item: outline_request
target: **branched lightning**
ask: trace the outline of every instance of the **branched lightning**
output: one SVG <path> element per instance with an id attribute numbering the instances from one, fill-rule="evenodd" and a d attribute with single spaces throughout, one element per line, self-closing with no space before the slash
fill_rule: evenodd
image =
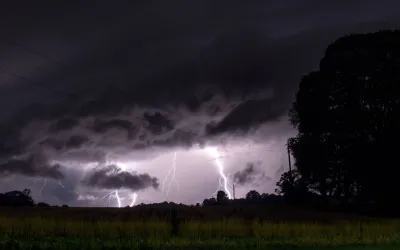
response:
<path id="1" fill-rule="evenodd" d="M 166 197 L 168 197 L 171 186 L 172 183 L 175 182 L 177 187 L 178 193 L 179 191 L 179 182 L 175 179 L 176 171 L 176 164 L 177 154 L 175 151 L 174 154 L 172 161 L 172 165 L 169 169 L 166 176 L 165 177 L 162 186 L 162 192 L 164 192 L 165 186 L 166 181 L 167 181 L 169 176 L 171 176 L 170 180 L 168 183 L 168 187 L 166 193 Z"/>
<path id="2" fill-rule="evenodd" d="M 224 171 L 224 166 L 221 160 L 219 159 L 221 158 L 219 152 L 217 148 L 213 147 L 208 147 L 204 149 L 211 155 L 211 156 L 215 158 L 215 162 L 218 168 L 220 177 L 219 180 L 219 188 L 217 189 L 224 189 L 229 199 L 233 199 L 232 198 L 231 192 L 228 186 L 228 179 L 225 174 Z"/>
<path id="3" fill-rule="evenodd" d="M 47 177 L 43 177 L 45 178 L 41 178 L 45 181 L 44 182 L 40 190 L 40 194 L 42 197 L 42 193 L 44 189 L 47 185 Z M 61 182 L 62 181 L 58 181 L 58 184 L 63 188 L 67 190 L 68 192 L 72 193 L 74 192 L 72 192 L 65 187 Z M 34 183 L 33 187 L 35 187 L 38 180 L 42 179 L 40 178 L 41 177 L 37 178 L 34 181 Z"/>
<path id="4" fill-rule="evenodd" d="M 118 205 L 119 209 L 121 206 L 121 198 L 119 196 L 118 190 L 115 190 L 107 194 L 100 199 L 101 200 L 106 199 L 104 198 L 108 197 L 107 202 L 108 200 L 108 204 L 110 204 L 110 200 L 112 196 L 116 198 Z"/>
<path id="5" fill-rule="evenodd" d="M 113 191 L 112 191 L 101 198 L 100 200 L 104 200 L 106 198 L 109 205 L 110 205 L 111 201 L 111 198 L 114 197 L 117 201 L 118 207 L 121 208 L 122 206 L 122 200 L 126 198 L 121 198 L 118 190 L 117 189 Z M 134 206 L 136 202 L 138 195 L 135 191 L 131 194 L 132 201 L 130 204 L 130 206 Z M 127 166 L 124 164 L 119 162 L 115 163 L 115 164 L 119 166 L 123 171 L 127 171 Z M 107 161 L 107 164 L 112 164 L 111 162 Z"/>

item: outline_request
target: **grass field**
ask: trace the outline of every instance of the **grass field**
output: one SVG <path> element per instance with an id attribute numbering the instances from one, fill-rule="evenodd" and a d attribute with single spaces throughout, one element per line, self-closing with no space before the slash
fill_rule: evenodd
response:
<path id="1" fill-rule="evenodd" d="M 77 209 L 72 208 L 64 209 L 51 208 L 47 209 L 16 210 L 12 209 L 0 211 L 0 249 L 228 249 L 232 250 L 237 249 L 400 249 L 400 221 L 393 220 L 353 219 L 326 221 L 299 220 L 295 221 L 250 219 L 237 216 L 203 219 L 185 217 L 180 219 L 179 229 L 176 235 L 171 234 L 172 225 L 167 217 L 159 219 L 154 212 L 145 218 L 143 211 L 132 209 L 103 209 L 99 208 Z M 118 217 L 119 212 L 130 214 L 132 218 L 124 217 Z M 143 217 L 135 217 L 139 213 Z"/>

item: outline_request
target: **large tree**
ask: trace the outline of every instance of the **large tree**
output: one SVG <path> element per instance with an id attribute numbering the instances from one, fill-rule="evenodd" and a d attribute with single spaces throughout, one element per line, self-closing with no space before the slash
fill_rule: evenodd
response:
<path id="1" fill-rule="evenodd" d="M 335 196 L 345 202 L 354 199 L 366 201 L 391 202 L 400 194 L 400 188 L 395 185 L 400 173 L 398 166 L 396 149 L 400 138 L 400 31 L 380 31 L 375 33 L 350 35 L 339 39 L 329 46 L 320 64 L 320 69 L 307 75 L 301 80 L 298 92 L 290 114 L 291 123 L 298 129 L 298 135 L 289 141 L 289 146 L 296 160 L 295 165 L 309 187 L 324 196 Z"/>
<path id="2" fill-rule="evenodd" d="M 228 196 L 227 195 L 224 191 L 221 190 L 217 192 L 217 196 L 216 201 L 217 199 L 217 204 L 227 204 L 229 200 Z"/>
<path id="3" fill-rule="evenodd" d="M 275 191 L 276 193 L 285 197 L 287 201 L 297 203 L 306 201 L 310 193 L 307 184 L 304 182 L 305 178 L 302 178 L 298 171 L 296 170 L 291 170 L 293 171 L 289 171 L 282 174 L 280 180 L 276 183 L 277 187 Z"/>
<path id="4" fill-rule="evenodd" d="M 13 191 L 5 193 L 0 193 L 0 206 L 34 206 L 34 201 L 30 195 L 31 190 L 27 189 L 25 189 L 21 192 L 22 191 Z"/>
<path id="5" fill-rule="evenodd" d="M 246 195 L 246 200 L 249 202 L 258 202 L 261 200 L 261 196 L 260 193 L 255 190 L 253 190 L 249 191 Z"/>

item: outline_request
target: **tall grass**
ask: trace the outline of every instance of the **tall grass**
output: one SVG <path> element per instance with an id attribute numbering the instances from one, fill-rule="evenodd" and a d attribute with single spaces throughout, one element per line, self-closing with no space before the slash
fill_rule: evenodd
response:
<path id="1" fill-rule="evenodd" d="M 171 226 L 169 221 L 153 219 L 144 221 L 118 220 L 111 221 L 103 220 L 70 220 L 66 218 L 53 218 L 35 217 L 31 218 L 13 217 L 0 217 L 0 248 L 4 249 L 11 249 L 9 245 L 5 248 L 4 244 L 18 244 L 13 249 L 23 249 L 20 244 L 28 244 L 26 249 L 31 249 L 34 244 L 59 244 L 58 249 L 67 249 L 73 245 L 82 249 L 84 244 L 88 249 L 103 249 L 107 244 L 112 249 L 123 249 L 122 246 L 128 246 L 132 249 L 152 248 L 161 249 L 165 247 L 186 247 L 191 248 L 205 246 L 222 247 L 232 249 L 241 249 L 246 248 L 259 249 L 269 246 L 285 245 L 302 246 L 330 246 L 361 245 L 398 245 L 400 250 L 400 221 L 341 221 L 334 223 L 326 224 L 306 222 L 302 223 L 273 222 L 253 220 L 233 219 L 222 219 L 218 221 L 209 221 L 191 220 L 180 222 L 178 236 L 171 236 Z M 51 249 L 43 246 L 37 249 Z"/>
<path id="2" fill-rule="evenodd" d="M 199 222 L 192 221 L 183 224 L 181 228 L 181 235 L 186 238 L 214 238 L 218 239 L 225 238 L 246 238 L 250 237 L 264 242 L 311 244 L 316 243 L 324 245 L 372 244 L 400 244 L 400 222 L 396 221 L 366 222 L 347 222 L 343 221 L 330 224 L 308 223 L 293 223 L 277 222 L 279 223 L 267 222 L 261 223 L 256 220 L 249 222 L 245 222 L 241 220 L 223 220 L 219 222 Z"/>

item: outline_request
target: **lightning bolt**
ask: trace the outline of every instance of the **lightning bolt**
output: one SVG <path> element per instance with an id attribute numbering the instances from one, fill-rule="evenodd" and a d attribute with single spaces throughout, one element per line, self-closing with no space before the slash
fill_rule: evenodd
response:
<path id="1" fill-rule="evenodd" d="M 167 181 L 169 176 L 171 176 L 171 178 L 168 184 L 168 188 L 166 192 L 166 197 L 168 197 L 172 182 L 175 182 L 177 187 L 178 193 L 179 191 L 179 182 L 175 179 L 176 171 L 176 164 L 177 154 L 175 151 L 174 154 L 172 161 L 172 165 L 170 169 L 168 170 L 167 174 L 164 179 L 162 186 L 162 192 L 164 192 L 165 186 L 166 181 Z"/>
<path id="2" fill-rule="evenodd" d="M 108 203 L 110 203 L 110 196 L 111 196 L 113 192 L 114 192 L 116 191 L 112 191 L 112 192 L 107 194 L 100 199 L 100 200 L 104 200 L 108 195 L 109 199 L 108 197 Z"/>
<path id="3" fill-rule="evenodd" d="M 118 190 L 115 190 L 115 196 L 117 200 L 118 204 L 119 209 L 121 206 L 121 200 L 119 196 Z"/>
<path id="4" fill-rule="evenodd" d="M 40 190 L 40 194 L 42 197 L 42 192 L 45 187 L 47 184 L 47 177 L 44 178 L 44 183 L 41 189 Z"/>
<path id="5" fill-rule="evenodd" d="M 126 198 L 125 197 L 121 198 L 118 190 L 117 189 L 113 191 L 112 191 L 101 198 L 100 200 L 103 200 L 107 198 L 107 201 L 110 206 L 111 202 L 111 198 L 113 197 L 116 199 L 118 207 L 121 208 L 122 206 L 122 200 Z M 136 202 L 138 195 L 135 191 L 131 194 L 132 201 L 130 205 L 130 206 L 134 206 Z M 116 162 L 114 163 L 122 169 L 120 170 L 127 171 L 127 165 L 120 162 Z M 106 160 L 106 164 L 113 164 L 113 162 L 111 161 Z M 62 185 L 61 183 L 58 184 Z"/>
<path id="6" fill-rule="evenodd" d="M 132 201 L 130 205 L 131 207 L 135 205 L 137 199 L 137 195 L 138 196 L 136 192 L 135 191 L 132 195 Z"/>
<path id="7" fill-rule="evenodd" d="M 65 189 L 66 188 L 59 180 L 58 183 L 61 187 Z"/>
<path id="8" fill-rule="evenodd" d="M 72 194 L 76 194 L 75 193 L 66 188 L 61 182 L 62 181 L 58 181 L 58 183 L 62 188 L 66 189 L 66 191 Z"/>
<path id="9" fill-rule="evenodd" d="M 219 179 L 219 188 L 217 189 L 224 189 L 224 190 L 227 195 L 229 199 L 232 199 L 232 196 L 228 186 L 228 179 L 225 174 L 224 171 L 224 166 L 221 160 L 219 159 L 221 158 L 219 152 L 217 148 L 213 147 L 208 147 L 204 149 L 215 159 L 215 162 L 219 171 L 220 178 Z"/>
<path id="10" fill-rule="evenodd" d="M 116 198 L 117 202 L 119 208 L 121 208 L 121 198 L 119 196 L 118 190 L 115 190 L 111 192 L 102 197 L 100 200 L 104 200 L 107 196 L 108 198 L 108 204 L 110 204 L 110 201 L 112 196 Z"/>

